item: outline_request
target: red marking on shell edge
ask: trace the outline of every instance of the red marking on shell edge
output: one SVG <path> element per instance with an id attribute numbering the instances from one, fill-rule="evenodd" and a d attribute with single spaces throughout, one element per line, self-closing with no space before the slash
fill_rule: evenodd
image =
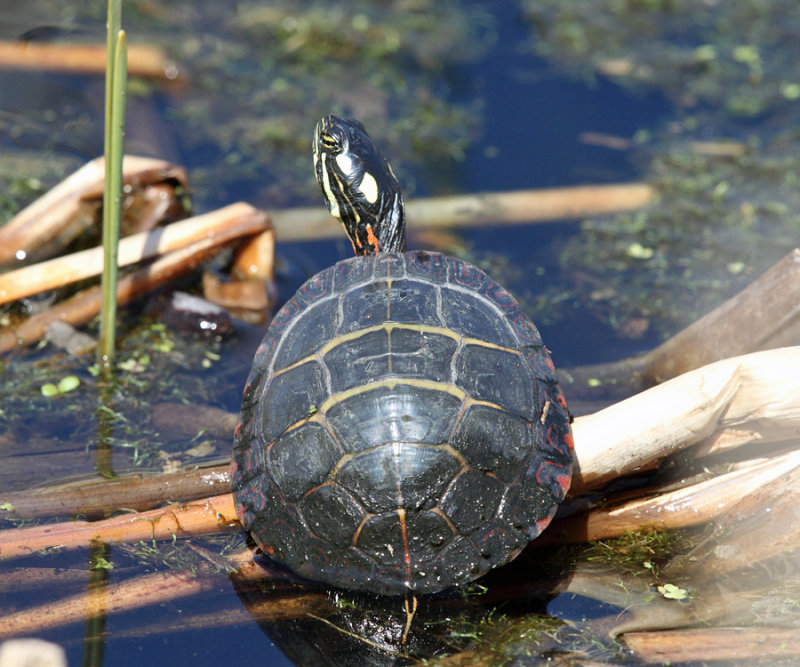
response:
<path id="1" fill-rule="evenodd" d="M 552 517 L 550 516 L 544 518 L 537 521 L 535 525 L 538 532 L 540 533 L 548 526 L 551 521 Z"/>
<path id="2" fill-rule="evenodd" d="M 239 421 L 235 429 L 234 433 L 234 437 L 238 437 L 240 435 L 242 428 L 242 423 L 243 422 Z"/>
<path id="3" fill-rule="evenodd" d="M 556 483 L 561 487 L 565 494 L 570 486 L 571 476 L 566 474 L 560 474 L 555 477 Z"/>
<path id="4" fill-rule="evenodd" d="M 275 551 L 274 547 L 270 546 L 266 546 L 262 547 L 263 551 L 271 556 L 274 556 L 275 552 Z"/>
<path id="5" fill-rule="evenodd" d="M 298 301 L 294 298 L 292 298 L 284 304 L 284 305 L 274 316 L 270 324 L 270 331 L 274 334 L 282 331 L 290 322 L 294 320 L 297 314 L 301 309 Z"/>
<path id="6" fill-rule="evenodd" d="M 247 487 L 247 495 L 243 497 L 243 503 L 248 501 L 250 505 L 255 513 L 257 514 L 263 511 L 267 504 L 267 497 L 261 488 L 254 486 L 252 482 Z M 254 465 L 249 459 L 251 452 L 247 452 L 248 458 L 246 469 L 251 469 Z"/>
<path id="7" fill-rule="evenodd" d="M 538 331 L 535 326 L 525 314 L 520 311 L 511 321 L 514 329 L 519 337 L 527 344 L 542 345 L 541 338 Z"/>
<path id="8" fill-rule="evenodd" d="M 468 287 L 472 287 L 479 286 L 486 277 L 484 272 L 469 263 L 453 259 L 450 259 L 450 265 L 452 268 L 452 276 L 454 281 L 458 284 Z"/>
<path id="9" fill-rule="evenodd" d="M 483 291 L 483 295 L 491 301 L 497 306 L 503 310 L 519 307 L 516 300 L 510 292 L 500 285 L 492 281 Z"/>
<path id="10" fill-rule="evenodd" d="M 499 533 L 504 533 L 505 531 L 499 528 L 495 528 L 489 531 L 484 534 L 479 542 L 481 544 L 485 544 L 490 538 Z"/>
<path id="11" fill-rule="evenodd" d="M 567 444 L 570 450 L 574 450 L 574 440 L 571 433 L 566 433 L 563 437 L 564 442 Z"/>

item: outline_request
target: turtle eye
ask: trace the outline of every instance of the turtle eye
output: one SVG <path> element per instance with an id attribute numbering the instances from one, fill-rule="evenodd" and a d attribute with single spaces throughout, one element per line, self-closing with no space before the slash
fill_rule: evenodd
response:
<path id="1" fill-rule="evenodd" d="M 342 148 L 339 139 L 335 136 L 327 132 L 322 132 L 319 139 L 320 145 L 326 152 L 335 154 L 341 152 Z"/>

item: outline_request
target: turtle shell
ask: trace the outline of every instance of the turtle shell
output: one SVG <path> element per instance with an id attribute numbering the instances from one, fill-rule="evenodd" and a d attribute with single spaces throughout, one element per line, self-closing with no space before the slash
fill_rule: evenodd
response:
<path id="1" fill-rule="evenodd" d="M 551 360 L 535 327 L 508 292 L 473 265 L 433 252 L 415 252 L 348 258 L 310 278 L 274 318 L 258 350 L 244 392 L 241 420 L 235 435 L 232 470 L 234 496 L 239 518 L 265 553 L 305 577 L 345 588 L 388 594 L 431 593 L 472 580 L 515 557 L 548 524 L 569 486 L 572 462 L 570 420 Z"/>

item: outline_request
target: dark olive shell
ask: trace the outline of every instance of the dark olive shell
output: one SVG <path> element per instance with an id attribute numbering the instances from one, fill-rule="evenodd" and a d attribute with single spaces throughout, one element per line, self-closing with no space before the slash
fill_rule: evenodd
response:
<path id="1" fill-rule="evenodd" d="M 244 393 L 240 426 L 236 430 L 232 468 L 233 490 L 239 517 L 266 554 L 305 577 L 341 587 L 387 594 L 431 593 L 472 580 L 515 557 L 548 524 L 569 486 L 572 463 L 570 420 L 549 355 L 535 327 L 508 292 L 473 265 L 437 253 L 413 252 L 346 259 L 312 277 L 276 315 L 257 353 Z"/>

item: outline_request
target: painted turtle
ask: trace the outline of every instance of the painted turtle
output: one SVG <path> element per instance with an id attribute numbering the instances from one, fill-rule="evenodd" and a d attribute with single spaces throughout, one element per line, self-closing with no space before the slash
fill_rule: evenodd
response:
<path id="1" fill-rule="evenodd" d="M 327 116 L 317 126 L 313 143 L 316 174 L 331 213 L 341 221 L 358 256 L 342 261 L 310 278 L 276 314 L 258 350 L 244 392 L 240 424 L 235 433 L 232 478 L 238 517 L 265 553 L 305 577 L 345 588 L 388 594 L 431 593 L 472 580 L 511 560 L 548 524 L 570 485 L 572 450 L 569 416 L 550 357 L 536 328 L 507 291 L 471 264 L 433 252 L 405 252 L 404 210 L 399 184 L 383 156 L 359 122 Z"/>

